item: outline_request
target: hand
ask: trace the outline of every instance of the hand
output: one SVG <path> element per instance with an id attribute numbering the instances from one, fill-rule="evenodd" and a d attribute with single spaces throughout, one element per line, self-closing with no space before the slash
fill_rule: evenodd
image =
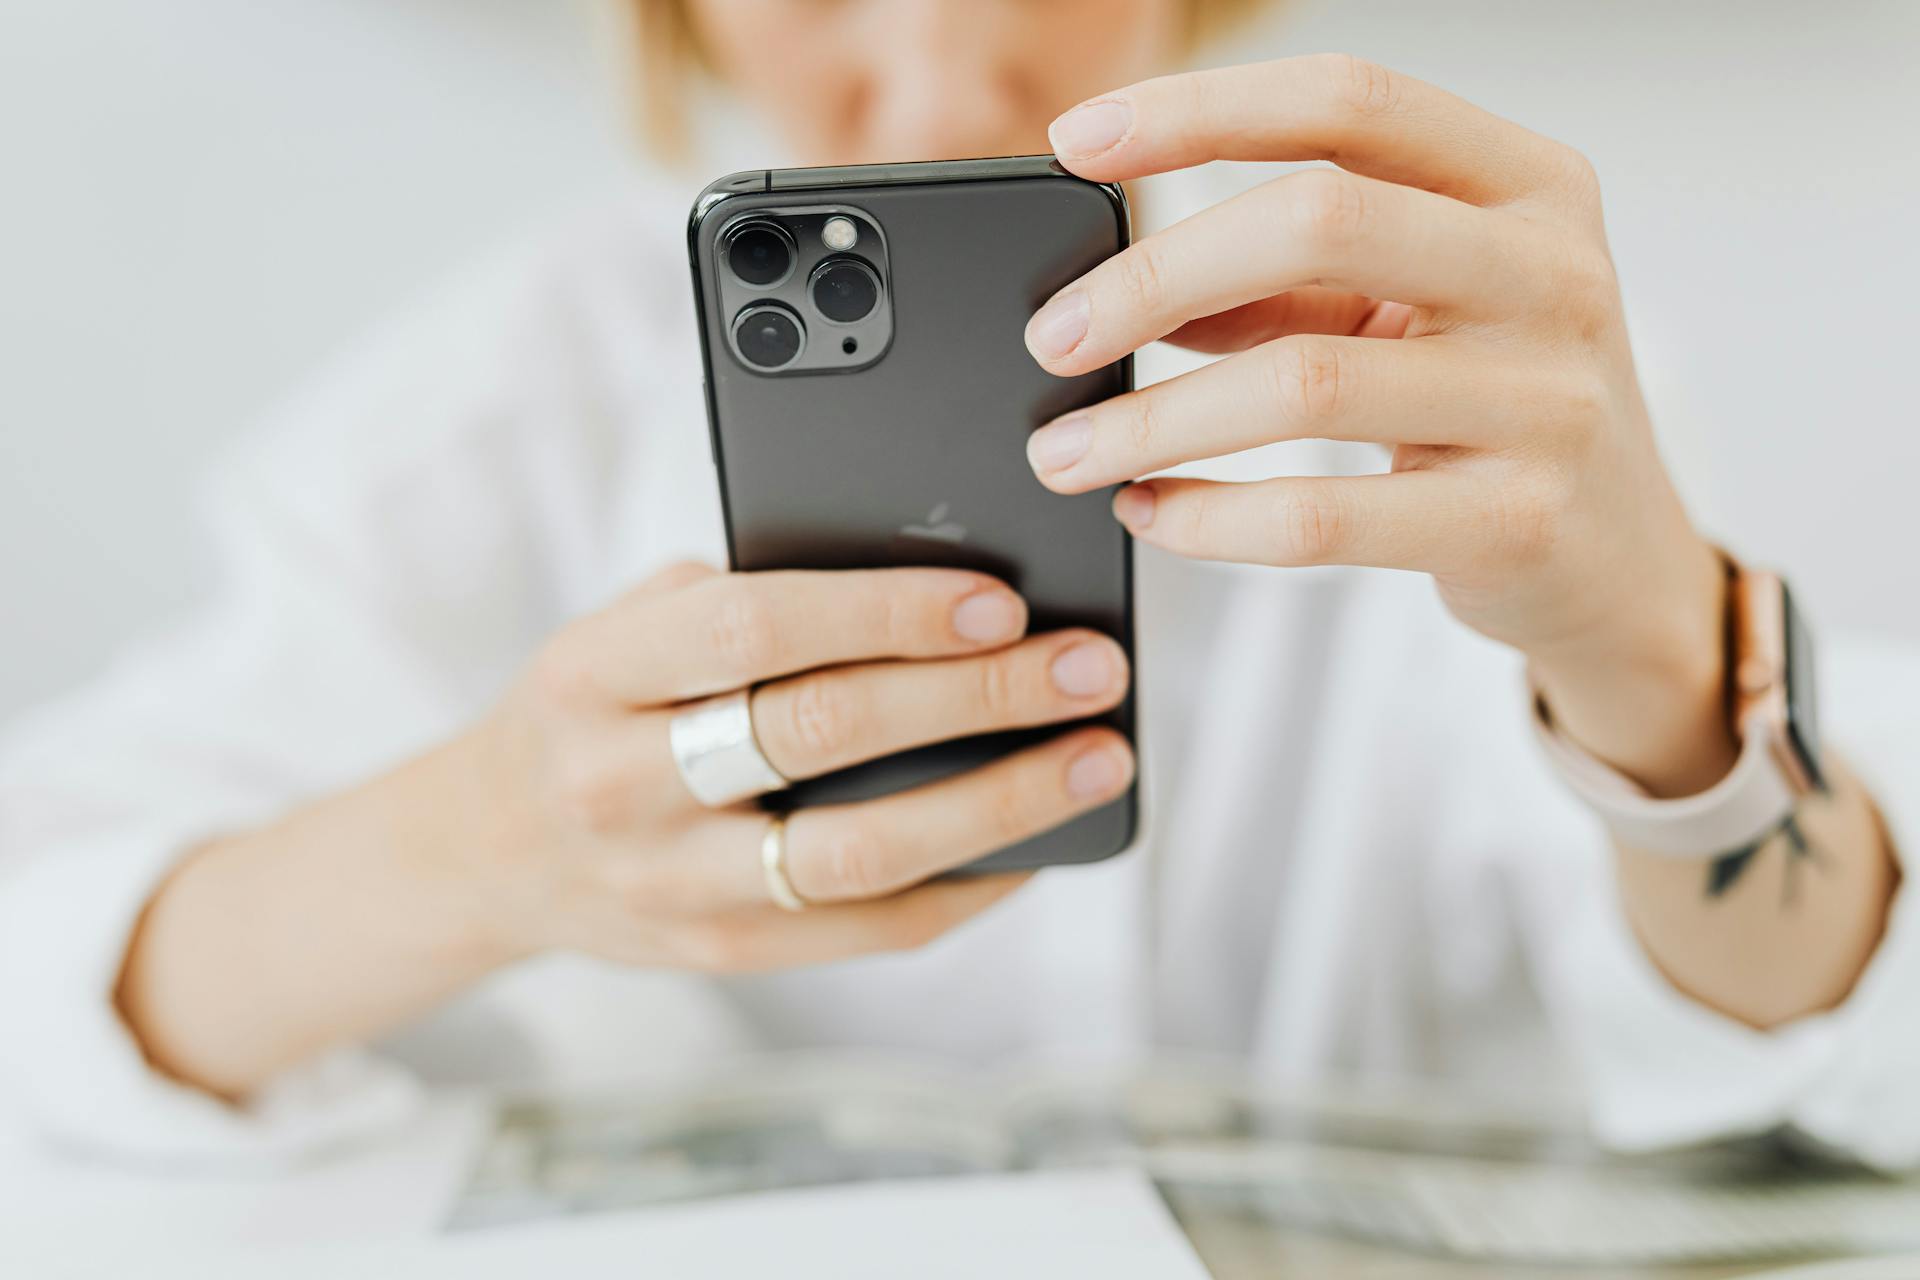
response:
<path id="1" fill-rule="evenodd" d="M 266 825 L 211 841 L 184 857 L 146 905 L 115 989 L 118 1009 L 149 1059 L 183 1082 L 236 1099 L 333 1045 L 358 1043 L 408 1022 L 507 963 L 545 948 L 577 949 L 624 962 L 712 970 L 766 969 L 921 944 L 1007 895 L 1020 875 L 919 883 L 1116 797 L 1134 767 L 1125 739 L 1103 727 L 1079 728 L 965 774 L 866 803 L 809 808 L 788 820 L 789 879 L 815 907 L 794 915 L 770 905 L 758 852 L 769 818 L 750 806 L 705 810 L 686 791 L 670 755 L 667 726 L 677 702 L 752 685 L 757 738 L 776 768 L 796 779 L 956 735 L 1079 719 L 1116 706 L 1129 681 L 1124 652 L 1095 632 L 1067 631 L 1025 639 L 1026 607 L 1004 584 L 984 575 L 937 569 L 732 575 L 681 565 L 554 636 L 499 707 L 471 730 L 349 790 L 321 797 Z"/>
<path id="2" fill-rule="evenodd" d="M 1562 723 L 1601 754 L 1674 786 L 1713 781 L 1732 757 L 1718 710 L 1722 574 L 1714 552 L 1692 528 L 1660 461 L 1631 360 L 1593 170 L 1580 155 L 1429 86 L 1349 57 L 1317 56 L 1149 80 L 1084 104 L 1056 121 L 1051 132 L 1062 163 L 1091 180 L 1126 180 L 1215 160 L 1334 160 L 1339 166 L 1290 173 L 1141 241 L 1062 290 L 1029 323 L 1028 347 L 1049 372 L 1078 375 L 1161 338 L 1229 358 L 1044 426 L 1030 438 L 1030 460 L 1045 485 L 1064 494 L 1135 480 L 1115 496 L 1115 514 L 1142 540 L 1189 556 L 1290 566 L 1334 563 L 1412 569 L 1433 575 L 1449 609 L 1469 626 L 1526 652 Z M 1393 449 L 1389 475 L 1281 478 L 1242 484 L 1141 476 L 1184 462 L 1301 437 L 1375 441 Z M 1685 704 L 1683 725 L 1659 708 Z"/>
<path id="3" fill-rule="evenodd" d="M 802 779 L 923 744 L 1000 729 L 1080 719 L 1113 708 L 1128 686 L 1125 653 L 1107 636 L 1071 630 L 1024 639 L 1025 604 L 1003 584 L 987 576 L 943 569 L 730 574 L 690 564 L 667 571 L 608 609 L 568 627 L 551 642 L 481 734 L 479 794 L 494 797 L 500 838 L 480 874 L 496 888 L 492 924 L 522 952 L 564 946 L 631 963 L 718 970 L 754 970 L 811 963 L 877 950 L 918 946 L 998 901 L 1027 877 L 1007 874 L 924 885 L 920 883 L 1115 798 L 1130 781 L 1133 761 L 1125 740 L 1108 728 L 1083 728 L 955 777 L 869 802 L 802 809 L 788 821 L 788 874 L 810 910 L 788 914 L 770 904 L 758 854 L 769 818 L 752 805 L 709 811 L 687 793 L 668 750 L 668 723 L 678 702 L 750 686 L 756 735 L 770 762 L 787 778 Z"/>

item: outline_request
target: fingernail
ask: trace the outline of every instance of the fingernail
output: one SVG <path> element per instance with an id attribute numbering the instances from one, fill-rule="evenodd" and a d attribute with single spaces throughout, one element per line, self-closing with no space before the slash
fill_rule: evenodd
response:
<path id="1" fill-rule="evenodd" d="M 955 607 L 951 618 L 955 632 L 966 640 L 977 643 L 987 643 L 1010 640 L 1019 635 L 1024 626 L 1024 612 L 1018 600 L 1004 591 L 987 590 L 968 596 Z"/>
<path id="2" fill-rule="evenodd" d="M 1064 357 L 1080 344 L 1087 334 L 1089 319 L 1088 301 L 1084 293 L 1076 290 L 1053 298 L 1031 318 L 1026 333 L 1026 341 L 1030 351 L 1039 359 L 1050 360 Z"/>
<path id="3" fill-rule="evenodd" d="M 1089 158 L 1110 150 L 1124 140 L 1132 126 L 1132 108 L 1124 101 L 1106 100 L 1076 107 L 1055 120 L 1049 128 L 1049 136 L 1057 155 L 1068 158 Z"/>
<path id="4" fill-rule="evenodd" d="M 1050 675 L 1057 689 L 1072 697 L 1091 697 L 1108 691 L 1113 682 L 1116 668 L 1106 646 L 1099 642 L 1083 642 L 1068 648 L 1054 658 L 1050 667 Z"/>
<path id="5" fill-rule="evenodd" d="M 1137 532 L 1150 526 L 1154 517 L 1155 501 L 1153 490 L 1148 486 L 1136 484 L 1121 489 L 1113 499 L 1113 510 L 1117 519 L 1131 531 Z"/>
<path id="6" fill-rule="evenodd" d="M 1037 429 L 1028 439 L 1027 450 L 1030 463 L 1036 472 L 1049 473 L 1071 466 L 1085 455 L 1090 445 L 1092 435 L 1090 417 L 1085 413 L 1075 413 Z"/>
<path id="7" fill-rule="evenodd" d="M 1067 769 L 1066 781 L 1069 792 L 1079 798 L 1096 798 L 1114 793 L 1124 785 L 1128 771 L 1126 762 L 1116 749 L 1104 746 L 1086 751 L 1072 761 Z"/>

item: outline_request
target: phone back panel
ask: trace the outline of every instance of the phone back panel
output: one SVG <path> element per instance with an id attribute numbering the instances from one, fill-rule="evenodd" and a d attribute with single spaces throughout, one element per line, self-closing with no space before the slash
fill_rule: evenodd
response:
<path id="1" fill-rule="evenodd" d="M 1028 600 L 1033 633 L 1074 624 L 1102 630 L 1133 653 L 1130 544 L 1110 512 L 1111 489 L 1063 497 L 1041 487 L 1025 459 L 1026 436 L 1051 418 L 1131 389 L 1131 361 L 1065 380 L 1042 371 L 1023 346 L 1025 322 L 1054 292 L 1127 244 L 1127 210 L 1118 188 L 1081 181 L 1041 158 L 737 174 L 710 187 L 695 208 L 690 233 L 713 445 L 734 569 L 745 570 L 943 565 L 982 570 L 1004 579 Z M 826 202 L 858 210 L 884 230 L 894 333 L 882 357 L 861 369 L 768 376 L 745 367 L 731 350 L 711 282 L 725 267 L 715 247 L 723 231 L 747 211 L 790 208 Z M 866 798 L 941 777 L 1060 732 L 1056 726 L 939 744 L 802 782 L 768 802 L 793 807 Z M 1134 835 L 1138 798 L 1131 788 L 1123 798 L 968 868 L 979 871 L 1098 860 L 1125 849 Z M 1133 738 L 1132 697 L 1103 719 Z"/>

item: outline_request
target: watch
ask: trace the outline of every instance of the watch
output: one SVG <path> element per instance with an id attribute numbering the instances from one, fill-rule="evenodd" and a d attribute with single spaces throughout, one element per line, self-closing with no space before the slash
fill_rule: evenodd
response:
<path id="1" fill-rule="evenodd" d="M 1535 728 L 1545 752 L 1568 786 L 1602 819 L 1618 844 L 1653 853 L 1684 858 L 1715 858 L 1756 845 L 1786 825 L 1805 796 L 1825 791 L 1817 730 L 1811 638 L 1785 582 L 1776 572 L 1744 569 L 1723 553 L 1728 573 L 1726 645 L 1728 719 L 1741 749 L 1728 776 L 1704 793 L 1678 798 L 1657 798 L 1556 730 L 1544 698 L 1535 693 Z"/>

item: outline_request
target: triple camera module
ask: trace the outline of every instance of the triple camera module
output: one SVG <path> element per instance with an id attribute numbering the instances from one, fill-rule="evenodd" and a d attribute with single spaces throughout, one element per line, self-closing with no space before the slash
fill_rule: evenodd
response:
<path id="1" fill-rule="evenodd" d="M 892 316 L 885 283 L 887 261 L 884 241 L 877 225 L 857 210 L 831 208 L 762 211 L 741 216 L 723 229 L 715 247 L 719 294 L 729 316 L 728 339 L 735 358 L 757 373 L 767 374 L 854 369 L 871 363 L 883 354 L 892 333 Z"/>

